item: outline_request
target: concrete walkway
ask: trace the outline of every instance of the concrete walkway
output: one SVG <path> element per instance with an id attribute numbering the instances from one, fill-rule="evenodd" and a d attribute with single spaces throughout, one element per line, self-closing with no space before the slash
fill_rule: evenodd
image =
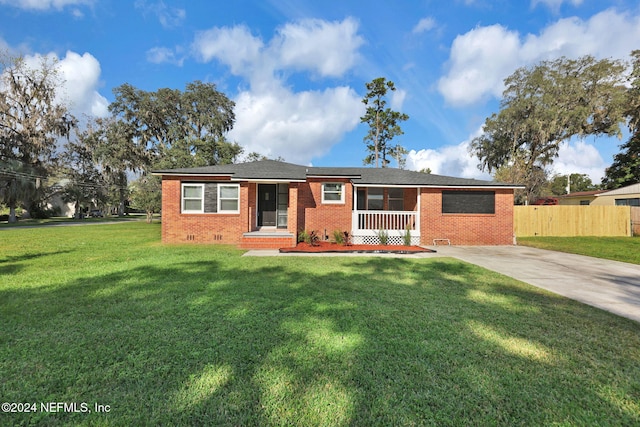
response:
<path id="1" fill-rule="evenodd" d="M 248 251 L 244 256 L 377 256 L 411 258 L 453 257 L 514 278 L 523 282 L 616 314 L 640 322 L 640 265 L 631 264 L 521 246 L 432 246 L 438 253 L 424 253 L 409 255 L 379 254 L 344 254 L 338 253 L 316 254 L 281 254 L 276 250 Z"/>
<path id="2" fill-rule="evenodd" d="M 613 313 L 640 322 L 640 265 L 619 262 L 522 246 L 461 247 L 457 246 L 437 246 L 439 256 L 450 256 L 514 278 L 526 283 Z"/>

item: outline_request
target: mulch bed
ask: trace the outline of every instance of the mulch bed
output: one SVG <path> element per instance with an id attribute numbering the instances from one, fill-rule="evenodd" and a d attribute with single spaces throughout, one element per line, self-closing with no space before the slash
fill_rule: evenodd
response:
<path id="1" fill-rule="evenodd" d="M 296 247 L 290 248 L 282 248 L 278 250 L 282 253 L 337 253 L 395 253 L 406 254 L 426 252 L 434 252 L 436 251 L 416 246 L 392 245 L 343 245 L 327 242 L 319 242 L 315 245 L 311 245 L 307 243 L 298 243 Z"/>

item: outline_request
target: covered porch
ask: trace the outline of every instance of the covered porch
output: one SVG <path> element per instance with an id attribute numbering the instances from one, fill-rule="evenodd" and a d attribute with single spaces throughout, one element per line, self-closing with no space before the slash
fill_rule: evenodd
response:
<path id="1" fill-rule="evenodd" d="M 420 207 L 419 188 L 413 187 L 379 186 L 358 186 L 354 192 L 354 208 L 352 212 L 352 224 L 351 239 L 353 244 L 380 244 L 382 239 L 386 238 L 388 244 L 397 245 L 403 245 L 408 232 L 411 245 L 420 245 Z"/>

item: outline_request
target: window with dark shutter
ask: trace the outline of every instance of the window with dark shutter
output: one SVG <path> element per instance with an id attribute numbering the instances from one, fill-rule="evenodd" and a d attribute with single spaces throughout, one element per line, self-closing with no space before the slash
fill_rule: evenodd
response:
<path id="1" fill-rule="evenodd" d="M 443 191 L 442 196 L 442 213 L 473 214 L 495 214 L 495 191 Z"/>

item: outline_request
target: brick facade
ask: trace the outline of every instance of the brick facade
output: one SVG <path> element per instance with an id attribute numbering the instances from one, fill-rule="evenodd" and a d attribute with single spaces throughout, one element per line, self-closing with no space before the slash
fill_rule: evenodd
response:
<path id="1" fill-rule="evenodd" d="M 353 186 L 347 179 L 309 179 L 308 182 L 300 186 L 299 199 L 297 230 L 315 231 L 321 238 L 325 236 L 331 237 L 334 230 L 347 231 L 351 231 L 352 214 Z M 344 203 L 322 203 L 322 183 L 336 183 L 338 182 L 343 183 L 344 199 Z"/>
<path id="2" fill-rule="evenodd" d="M 207 243 L 235 245 L 246 249 L 255 248 L 277 248 L 295 246 L 297 233 L 301 230 L 314 231 L 320 236 L 331 238 L 334 230 L 351 231 L 354 187 L 348 179 L 324 179 L 310 178 L 305 182 L 293 182 L 289 184 L 288 224 L 286 230 L 277 230 L 268 238 L 245 234 L 257 230 L 257 183 L 240 182 L 240 205 L 238 214 L 221 214 L 217 213 L 181 214 L 181 182 L 222 182 L 225 178 L 178 176 L 164 175 L 162 183 L 162 241 L 166 243 Z M 442 188 L 406 188 L 404 192 L 404 210 L 416 209 L 417 195 L 420 191 L 420 204 L 421 244 L 432 245 L 434 239 L 448 238 L 452 245 L 513 245 L 513 189 L 495 189 L 495 214 L 442 214 Z M 344 203 L 322 203 L 322 183 L 344 182 Z"/>
<path id="3" fill-rule="evenodd" d="M 181 214 L 181 182 L 220 182 L 224 179 L 216 178 L 200 178 L 195 181 L 192 177 L 164 176 L 162 182 L 162 240 L 166 243 L 215 243 L 236 245 L 240 244 L 243 233 L 249 231 L 248 209 L 249 183 L 240 183 L 240 214 L 201 213 L 197 214 Z"/>
<path id="4" fill-rule="evenodd" d="M 513 217 L 513 189 L 495 189 L 495 214 L 448 214 L 442 213 L 442 189 L 426 188 L 421 190 L 421 212 L 420 216 L 421 230 L 421 244 L 426 245 L 433 245 L 433 239 L 449 239 L 452 245 L 512 245 L 514 240 Z"/>

